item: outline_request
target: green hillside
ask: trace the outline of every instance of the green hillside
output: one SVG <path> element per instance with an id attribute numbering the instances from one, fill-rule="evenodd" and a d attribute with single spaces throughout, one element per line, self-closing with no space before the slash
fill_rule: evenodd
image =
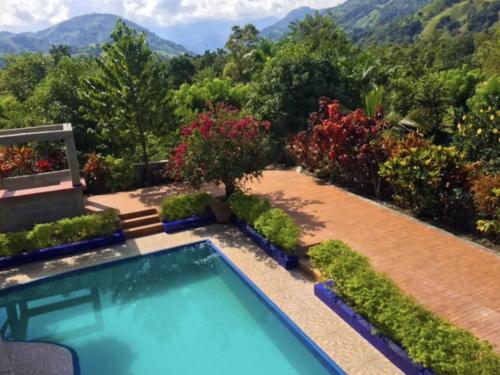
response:
<path id="1" fill-rule="evenodd" d="M 65 44 L 70 46 L 74 54 L 94 54 L 100 51 L 99 45 L 109 40 L 109 36 L 119 16 L 108 14 L 90 14 L 75 17 L 57 24 L 49 28 L 36 32 L 21 33 L 17 34 L 4 32 L 0 32 L 0 54 L 30 52 L 38 51 L 43 52 L 47 52 L 51 45 Z M 166 56 L 176 56 L 188 52 L 185 47 L 160 37 L 141 26 L 131 21 L 124 20 L 124 22 L 139 32 L 144 32 L 147 40 L 151 48 L 155 51 Z"/>
<path id="2" fill-rule="evenodd" d="M 370 36 L 375 30 L 393 22 L 396 19 L 412 14 L 430 1 L 428 0 L 349 0 L 344 3 L 334 7 L 318 10 L 322 14 L 331 13 L 339 25 L 350 34 L 355 41 L 360 41 Z M 287 25 L 294 21 L 300 20 L 306 17 L 306 15 L 315 12 L 310 8 L 300 8 L 291 12 L 282 20 L 262 30 L 262 35 L 275 40 L 282 38 L 288 31 Z"/>
<path id="3" fill-rule="evenodd" d="M 319 14 L 331 14 L 339 25 L 348 33 L 355 42 L 362 43 L 387 43 L 392 42 L 397 43 L 412 42 L 419 37 L 427 38 L 432 35 L 457 35 L 484 31 L 498 24 L 498 15 L 500 11 L 500 1 L 490 0 L 349 0 L 344 3 L 332 8 L 320 9 Z M 311 14 L 313 10 L 309 8 L 307 12 L 300 8 L 288 15 L 284 19 L 262 31 L 263 36 L 276 40 L 281 38 L 290 30 L 286 27 L 292 22 L 305 18 L 307 14 Z"/>
<path id="4" fill-rule="evenodd" d="M 374 32 L 370 39 L 375 42 L 411 42 L 420 37 L 425 39 L 434 36 L 447 35 L 454 36 L 480 32 L 498 26 L 500 7 L 500 2 L 492 0 L 433 0 L 429 4 L 413 15 L 405 17 L 381 29 Z"/>

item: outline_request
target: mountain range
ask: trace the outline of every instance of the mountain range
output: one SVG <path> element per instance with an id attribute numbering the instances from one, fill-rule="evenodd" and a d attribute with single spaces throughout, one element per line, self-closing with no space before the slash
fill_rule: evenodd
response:
<path id="1" fill-rule="evenodd" d="M 70 46 L 74 54 L 85 53 L 98 53 L 100 44 L 110 40 L 110 34 L 120 16 L 109 14 L 90 14 L 75 17 L 57 24 L 49 28 L 36 32 L 12 33 L 6 31 L 0 32 L 0 54 L 28 52 L 47 52 L 52 45 L 64 44 Z M 131 21 L 123 19 L 126 24 L 140 32 L 144 32 L 151 49 L 165 56 L 175 56 L 189 52 L 184 46 L 162 38 L 145 28 Z"/>
<path id="2" fill-rule="evenodd" d="M 302 20 L 308 15 L 321 14 L 331 14 L 339 25 L 358 43 L 405 43 L 437 34 L 457 35 L 482 31 L 499 25 L 500 0 L 348 0 L 334 7 L 316 10 L 308 7 L 301 7 L 292 11 L 281 20 L 269 17 L 250 21 L 261 29 L 262 36 L 275 40 L 283 38 L 289 31 L 290 23 Z M 11 33 L 6 31 L 0 31 L 0 54 L 29 52 L 36 51 L 47 52 L 52 45 L 65 44 L 70 46 L 74 54 L 99 54 L 101 44 L 109 40 L 109 36 L 119 16 L 110 14 L 89 14 L 75 17 L 38 32 Z M 138 31 L 144 33 L 152 49 L 164 56 L 175 56 L 189 52 L 201 53 L 208 49 L 212 50 L 223 48 L 234 24 L 242 25 L 249 21 L 205 20 L 165 27 L 155 27 L 155 31 L 177 42 L 162 38 L 153 32 L 131 21 L 123 19 L 126 23 Z"/>
<path id="3" fill-rule="evenodd" d="M 339 26 L 347 32 L 355 42 L 364 43 L 376 42 L 381 43 L 392 43 L 411 42 L 420 37 L 426 37 L 432 35 L 434 31 L 455 35 L 470 32 L 477 32 L 498 26 L 498 15 L 500 11 L 500 1 L 496 0 L 349 0 L 334 7 L 316 10 L 308 7 L 303 7 L 293 10 L 284 18 L 276 23 L 265 28 L 261 31 L 262 35 L 274 40 L 282 39 L 288 32 L 290 24 L 304 19 L 307 15 L 322 14 L 331 14 Z"/>

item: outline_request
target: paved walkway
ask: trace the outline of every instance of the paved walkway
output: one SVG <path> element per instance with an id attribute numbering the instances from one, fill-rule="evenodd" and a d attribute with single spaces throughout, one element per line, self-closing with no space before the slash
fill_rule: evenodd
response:
<path id="1" fill-rule="evenodd" d="M 293 216 L 304 231 L 301 240 L 306 247 L 329 239 L 340 239 L 371 259 L 376 269 L 386 273 L 404 290 L 430 309 L 458 325 L 471 331 L 481 338 L 489 340 L 500 352 L 500 256 L 486 249 L 383 206 L 330 185 L 317 184 L 312 177 L 292 171 L 265 171 L 262 180 L 247 185 L 253 192 L 270 196 L 274 205 L 283 208 Z"/>
<path id="2" fill-rule="evenodd" d="M 0 288 L 75 269 L 151 252 L 210 238 L 227 257 L 241 270 L 283 311 L 338 364 L 350 375 L 392 375 L 403 374 L 394 365 L 315 296 L 313 292 L 313 282 L 302 275 L 299 271 L 289 272 L 280 267 L 260 249 L 231 225 L 225 226 L 214 225 L 169 235 L 163 233 L 128 241 L 124 244 L 102 249 L 98 251 L 72 256 L 50 261 L 29 264 L 8 270 L 0 271 Z"/>
<path id="3" fill-rule="evenodd" d="M 162 202 L 167 196 L 192 191 L 181 184 L 170 184 L 168 185 L 162 185 L 144 188 L 136 190 L 99 195 L 90 196 L 85 199 L 85 207 L 87 211 L 99 211 L 111 208 L 117 209 L 122 214 L 145 210 L 145 209 L 158 208 Z M 211 185 L 204 188 L 203 190 L 207 191 L 214 195 L 218 196 L 224 194 L 223 189 Z"/>

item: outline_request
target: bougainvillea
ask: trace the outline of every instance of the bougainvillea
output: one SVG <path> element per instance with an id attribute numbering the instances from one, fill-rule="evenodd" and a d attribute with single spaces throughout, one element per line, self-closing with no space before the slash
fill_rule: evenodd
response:
<path id="1" fill-rule="evenodd" d="M 293 138 L 289 146 L 292 153 L 301 164 L 310 171 L 319 172 L 327 172 L 333 180 L 355 186 L 365 190 L 371 190 L 374 194 L 379 195 L 381 187 L 381 180 L 378 175 L 378 165 L 387 158 L 389 151 L 381 136 L 383 131 L 387 126 L 382 107 L 378 108 L 375 118 L 367 117 L 361 108 L 347 114 L 343 113 L 339 101 L 320 98 L 320 110 L 310 115 L 309 120 L 310 125 L 308 131 L 299 133 Z"/>
<path id="2" fill-rule="evenodd" d="M 0 177 L 4 178 L 9 177 L 25 175 L 29 175 L 37 173 L 41 173 L 64 169 L 65 165 L 65 156 L 64 152 L 57 150 L 51 153 L 46 157 L 43 158 L 36 154 L 32 148 L 25 146 L 0 147 Z"/>
<path id="3" fill-rule="evenodd" d="M 238 184 L 246 179 L 259 176 L 268 161 L 268 134 L 271 123 L 259 121 L 250 116 L 242 116 L 238 109 L 222 104 L 212 107 L 210 111 L 199 114 L 195 120 L 190 124 L 183 126 L 181 130 L 181 142 L 174 150 L 169 168 L 170 174 L 175 178 L 186 182 L 197 189 L 204 183 L 223 183 L 226 190 L 226 196 L 230 195 Z"/>

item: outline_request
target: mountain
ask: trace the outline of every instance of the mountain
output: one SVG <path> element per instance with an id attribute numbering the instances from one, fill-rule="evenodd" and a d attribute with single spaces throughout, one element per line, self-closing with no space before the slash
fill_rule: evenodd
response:
<path id="1" fill-rule="evenodd" d="M 318 10 L 320 14 L 331 14 L 335 19 L 338 25 L 344 29 L 355 42 L 364 43 L 376 42 L 380 43 L 393 42 L 397 43 L 414 41 L 418 37 L 427 37 L 436 33 L 444 33 L 452 35 L 483 31 L 499 24 L 498 17 L 500 10 L 500 1 L 496 0 L 349 0 L 337 6 Z M 306 15 L 316 13 L 310 8 L 298 8 L 283 19 L 272 25 L 262 30 L 262 34 L 274 40 L 280 39 L 289 31 L 288 26 L 291 22 L 304 19 Z"/>
<path id="2" fill-rule="evenodd" d="M 428 38 L 434 35 L 449 35 L 453 36 L 484 31 L 495 27 L 499 27 L 499 22 L 500 2 L 493 0 L 434 0 L 416 13 L 400 19 L 390 24 L 373 34 L 372 40 L 376 42 L 412 42 L 418 38 Z"/>
<path id="3" fill-rule="evenodd" d="M 365 36 L 370 30 L 375 29 L 392 22 L 396 19 L 412 14 L 430 1 L 428 0 L 349 0 L 334 7 L 327 8 L 316 10 L 321 14 L 331 14 L 342 28 L 352 36 L 355 41 L 357 41 Z M 310 8 L 299 8 L 289 13 L 283 20 L 261 31 L 263 35 L 275 40 L 281 38 L 289 31 L 288 26 L 291 21 L 296 21 L 304 19 L 308 15 L 313 15 L 317 11 Z"/>
<path id="4" fill-rule="evenodd" d="M 120 17 L 110 14 L 89 14 L 75 17 L 57 24 L 49 28 L 36 32 L 14 33 L 4 32 L 0 32 L 0 54 L 30 52 L 40 51 L 41 52 L 47 52 L 52 45 L 63 44 L 69 45 L 74 53 L 78 54 L 83 53 L 98 53 L 100 44 L 110 40 L 110 34 L 116 22 Z M 144 32 L 151 49 L 165 56 L 174 56 L 189 52 L 184 46 L 162 38 L 143 27 L 131 21 L 123 19 L 125 23 L 139 32 Z"/>
<path id="5" fill-rule="evenodd" d="M 278 40 L 286 34 L 289 30 L 289 25 L 294 22 L 299 21 L 303 19 L 308 15 L 313 15 L 317 12 L 315 9 L 308 7 L 300 7 L 290 12 L 282 19 L 272 25 L 265 28 L 261 30 L 261 35 L 268 38 L 272 40 Z"/>

